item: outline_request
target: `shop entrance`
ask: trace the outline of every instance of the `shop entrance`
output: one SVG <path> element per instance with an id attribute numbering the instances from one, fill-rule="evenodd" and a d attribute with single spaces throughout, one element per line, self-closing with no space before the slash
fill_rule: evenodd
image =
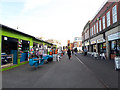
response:
<path id="1" fill-rule="evenodd" d="M 20 62 L 27 61 L 28 61 L 29 48 L 29 41 L 21 40 L 21 44 L 22 42 L 21 46 L 22 44 L 21 49 L 22 53 L 21 54 Z"/>
<path id="2" fill-rule="evenodd" d="M 13 38 L 4 36 L 2 36 L 2 48 L 1 61 L 1 65 L 6 65 L 13 64 L 17 64 L 17 53 L 18 43 L 18 39 Z"/>
<path id="3" fill-rule="evenodd" d="M 93 46 L 93 52 L 96 52 L 97 47 L 95 43 Z"/>
<path id="4" fill-rule="evenodd" d="M 91 50 L 89 51 L 93 52 L 93 45 L 89 46 L 91 47 Z"/>
<path id="5" fill-rule="evenodd" d="M 101 53 L 106 53 L 106 43 L 99 43 L 98 46 L 98 52 Z"/>

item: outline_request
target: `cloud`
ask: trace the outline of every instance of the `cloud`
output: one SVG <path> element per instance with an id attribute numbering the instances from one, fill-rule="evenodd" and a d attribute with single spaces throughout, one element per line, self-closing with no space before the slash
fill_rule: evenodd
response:
<path id="1" fill-rule="evenodd" d="M 24 12 L 35 9 L 36 8 L 40 6 L 43 6 L 48 4 L 51 0 L 26 0 L 24 6 L 23 12 Z"/>
<path id="2" fill-rule="evenodd" d="M 2 2 L 24 2 L 26 0 L 0 0 Z"/>

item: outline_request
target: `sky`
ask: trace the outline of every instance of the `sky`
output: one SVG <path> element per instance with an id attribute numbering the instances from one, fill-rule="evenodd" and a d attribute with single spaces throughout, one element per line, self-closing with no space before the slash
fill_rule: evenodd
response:
<path id="1" fill-rule="evenodd" d="M 65 45 L 67 45 L 67 40 L 71 40 L 72 43 L 74 39 L 74 37 L 81 37 L 81 33 L 86 23 L 94 17 L 101 6 L 105 0 L 0 0 L 0 23 L 15 29 L 18 27 L 18 30 L 27 34 L 37 37 L 45 37 L 45 39 L 55 39 L 61 42 L 62 46 Z"/>

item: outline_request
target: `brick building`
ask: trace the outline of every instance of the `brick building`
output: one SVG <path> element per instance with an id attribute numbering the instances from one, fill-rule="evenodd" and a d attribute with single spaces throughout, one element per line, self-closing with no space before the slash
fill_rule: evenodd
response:
<path id="1" fill-rule="evenodd" d="M 105 53 L 105 54 L 108 59 L 111 58 L 109 59 L 114 59 L 114 57 L 119 56 L 120 56 L 120 1 L 118 2 L 109 2 L 107 1 L 98 12 L 93 19 L 86 24 L 82 33 L 83 50 L 85 46 L 86 47 L 87 47 L 90 52 L 92 52 Z"/>

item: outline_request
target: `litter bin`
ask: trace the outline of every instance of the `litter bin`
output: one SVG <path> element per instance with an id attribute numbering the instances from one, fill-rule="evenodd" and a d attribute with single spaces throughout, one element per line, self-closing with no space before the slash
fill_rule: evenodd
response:
<path id="1" fill-rule="evenodd" d="M 115 70 L 116 70 L 120 69 L 120 57 L 115 57 Z"/>

